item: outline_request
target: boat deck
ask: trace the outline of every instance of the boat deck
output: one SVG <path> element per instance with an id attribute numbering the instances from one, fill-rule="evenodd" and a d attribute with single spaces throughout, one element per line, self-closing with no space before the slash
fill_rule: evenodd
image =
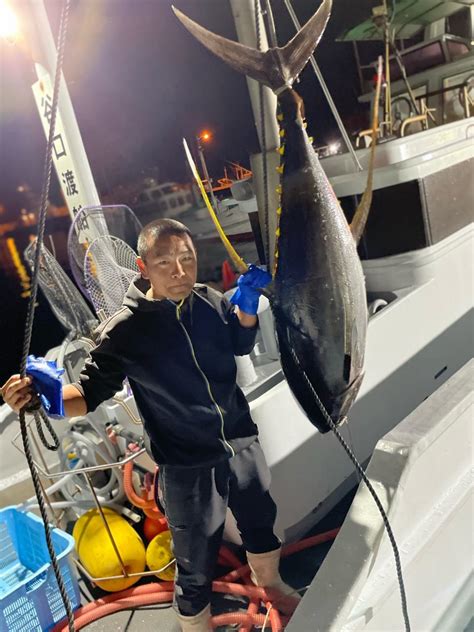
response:
<path id="1" fill-rule="evenodd" d="M 179 627 L 171 604 L 157 604 L 149 606 L 128 609 L 105 617 L 82 628 L 88 632 L 143 632 L 147 631 L 160 632 L 179 632 Z M 286 582 L 303 594 L 321 565 L 333 542 L 327 542 L 284 558 L 281 563 L 281 575 Z M 356 490 L 356 487 L 340 501 L 336 507 L 309 532 L 306 537 L 331 530 L 341 525 L 348 511 Z M 212 603 L 212 611 L 214 615 L 241 610 L 245 611 L 247 606 L 246 599 L 215 594 Z M 80 585 L 83 605 L 108 593 L 91 586 L 81 578 Z M 216 628 L 221 632 L 236 630 L 235 625 Z M 218 576 L 225 574 L 229 569 L 218 569 Z M 237 555 L 242 559 L 241 551 L 236 550 Z M 143 579 L 137 585 L 147 580 Z"/>

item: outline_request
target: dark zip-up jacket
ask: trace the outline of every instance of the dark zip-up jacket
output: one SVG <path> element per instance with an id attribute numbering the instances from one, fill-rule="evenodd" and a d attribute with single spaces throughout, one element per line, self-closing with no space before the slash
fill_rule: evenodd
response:
<path id="1" fill-rule="evenodd" d="M 229 302 L 219 292 L 197 283 L 193 291 L 180 307 L 171 300 L 152 300 L 144 295 L 149 284 L 138 277 L 131 284 L 121 309 L 97 328 L 98 344 L 92 351 L 76 386 L 83 395 L 89 413 L 121 389 L 123 380 L 127 377 L 143 422 L 149 449 L 157 463 L 190 466 L 212 465 L 249 446 L 259 433 L 251 418 L 247 401 L 236 383 L 236 367 L 234 355 L 247 355 L 254 346 L 257 328 L 243 328 Z"/>

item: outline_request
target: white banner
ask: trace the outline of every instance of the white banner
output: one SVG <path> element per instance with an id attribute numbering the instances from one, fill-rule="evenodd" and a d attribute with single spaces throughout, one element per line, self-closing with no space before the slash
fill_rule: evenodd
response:
<path id="1" fill-rule="evenodd" d="M 56 117 L 53 145 L 53 160 L 65 200 L 72 219 L 82 207 L 87 205 L 86 191 L 81 182 L 75 165 L 74 158 L 70 150 L 67 137 L 59 111 Z M 32 90 L 46 137 L 48 140 L 52 111 L 53 89 L 49 75 L 46 74 L 32 86 Z M 80 242 L 92 241 L 97 234 L 93 227 L 89 227 L 87 217 L 78 228 L 80 232 Z"/>

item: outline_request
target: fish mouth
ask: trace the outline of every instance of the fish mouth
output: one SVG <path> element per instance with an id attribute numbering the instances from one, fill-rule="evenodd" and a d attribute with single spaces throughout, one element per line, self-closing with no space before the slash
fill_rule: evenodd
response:
<path id="1" fill-rule="evenodd" d="M 283 336 L 277 325 L 278 338 L 280 343 L 280 352 L 283 371 L 290 387 L 298 403 L 310 422 L 323 434 L 329 432 L 333 427 L 328 421 L 327 416 L 329 416 L 335 426 L 341 425 L 345 420 L 358 394 L 364 375 L 362 371 L 348 384 L 341 379 L 338 385 L 330 386 L 322 373 L 310 369 L 310 375 L 295 355 L 285 331 Z"/>
<path id="2" fill-rule="evenodd" d="M 330 415 L 336 426 L 341 425 L 346 419 L 349 411 L 357 396 L 361 386 L 365 373 L 361 372 L 348 386 L 348 387 L 338 394 L 333 403 L 332 410 Z"/>

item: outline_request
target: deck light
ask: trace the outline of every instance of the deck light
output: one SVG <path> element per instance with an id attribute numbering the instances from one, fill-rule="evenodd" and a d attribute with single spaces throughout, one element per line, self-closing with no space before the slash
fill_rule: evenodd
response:
<path id="1" fill-rule="evenodd" d="M 9 5 L 4 1 L 4 0 L 0 0 L 0 37 L 9 41 L 14 41 L 16 37 L 19 33 L 18 25 L 18 21 L 16 16 Z"/>

